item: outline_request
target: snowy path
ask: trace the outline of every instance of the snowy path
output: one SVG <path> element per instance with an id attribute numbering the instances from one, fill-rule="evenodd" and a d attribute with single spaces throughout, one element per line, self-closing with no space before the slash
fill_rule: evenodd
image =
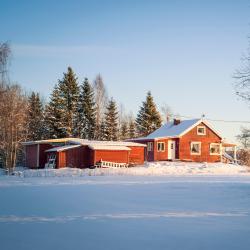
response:
<path id="1" fill-rule="evenodd" d="M 38 178 L 0 177 L 0 249 L 6 250 L 13 249 L 37 250 L 44 249 L 117 249 L 188 249 L 192 250 L 221 249 L 249 249 L 250 241 L 250 176 L 184 176 L 180 177 L 126 176 L 87 176 L 79 178 L 60 177 Z"/>

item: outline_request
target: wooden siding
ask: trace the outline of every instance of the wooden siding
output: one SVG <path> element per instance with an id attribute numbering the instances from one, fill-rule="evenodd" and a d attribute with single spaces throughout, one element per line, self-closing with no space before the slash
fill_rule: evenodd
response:
<path id="1" fill-rule="evenodd" d="M 134 165 L 139 164 L 143 164 L 144 162 L 144 150 L 147 148 L 143 147 L 134 146 L 130 146 L 128 147 L 132 150 L 130 151 L 129 152 L 129 164 Z"/>
<path id="2" fill-rule="evenodd" d="M 221 138 L 210 129 L 204 124 L 202 123 L 198 125 L 198 126 L 202 126 L 201 125 L 206 127 L 206 135 L 197 135 L 197 126 L 181 137 L 179 140 L 179 156 L 180 160 L 194 161 L 197 162 L 217 162 L 221 160 L 219 155 L 210 155 L 210 144 L 213 143 L 221 143 Z M 190 151 L 190 148 L 191 142 L 201 142 L 201 154 L 199 155 L 192 155 Z"/>
<path id="3" fill-rule="evenodd" d="M 95 164 L 101 160 L 106 161 L 114 162 L 119 163 L 129 163 L 129 151 L 123 151 L 111 150 L 113 151 L 107 150 L 95 150 L 94 163 Z"/>
<path id="4" fill-rule="evenodd" d="M 154 159 L 157 161 L 161 161 L 168 160 L 168 139 L 160 139 L 156 141 L 155 140 L 154 147 Z M 165 150 L 163 151 L 158 151 L 157 145 L 160 141 L 161 142 L 165 144 Z"/>
<path id="5" fill-rule="evenodd" d="M 34 145 L 26 145 L 25 147 L 26 159 L 25 163 L 26 167 L 31 168 L 37 168 L 37 149 L 38 145 L 36 144 Z"/>
<path id="6" fill-rule="evenodd" d="M 40 144 L 39 147 L 39 168 L 44 168 L 46 163 L 47 163 L 47 156 L 45 152 L 47 150 L 52 148 L 54 147 L 50 144 Z"/>

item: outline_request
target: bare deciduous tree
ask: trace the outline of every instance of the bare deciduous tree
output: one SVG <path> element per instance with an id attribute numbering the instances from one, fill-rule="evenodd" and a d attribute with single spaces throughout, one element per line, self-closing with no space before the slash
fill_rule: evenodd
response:
<path id="1" fill-rule="evenodd" d="M 6 83 L 8 74 L 8 65 L 11 52 L 10 47 L 8 42 L 4 42 L 6 43 L 0 43 L 0 86 L 2 86 Z"/>
<path id="2" fill-rule="evenodd" d="M 100 130 L 101 125 L 101 121 L 103 120 L 108 100 L 108 96 L 107 91 L 103 82 L 102 76 L 99 74 L 98 74 L 95 79 L 93 83 L 94 95 L 95 95 L 96 111 L 96 128 L 95 137 L 96 139 L 100 139 L 100 134 L 101 128 Z"/>
<path id="3" fill-rule="evenodd" d="M 24 95 L 20 86 L 16 85 L 9 85 L 9 84 L 5 87 L 0 103 L 0 152 L 3 162 L 4 167 L 9 169 L 13 169 L 16 164 L 16 159 L 18 151 L 20 148 L 20 143 L 26 139 L 27 133 L 27 110 L 28 104 L 26 96 Z"/>
<path id="4" fill-rule="evenodd" d="M 234 73 L 234 78 L 236 81 L 235 87 L 236 89 L 236 94 L 244 100 L 248 102 L 249 104 L 250 100 L 250 47 L 247 52 L 247 54 L 242 57 L 242 64 L 240 69 L 236 70 L 235 75 Z"/>
<path id="5" fill-rule="evenodd" d="M 164 122 L 168 122 L 173 119 L 174 115 L 171 107 L 165 103 L 161 106 L 161 110 L 162 116 Z"/>

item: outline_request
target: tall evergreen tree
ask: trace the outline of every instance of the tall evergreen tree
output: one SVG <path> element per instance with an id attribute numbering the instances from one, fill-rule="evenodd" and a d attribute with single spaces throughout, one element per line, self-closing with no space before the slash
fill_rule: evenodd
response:
<path id="1" fill-rule="evenodd" d="M 106 136 L 106 129 L 105 122 L 106 121 L 102 120 L 100 126 L 99 135 L 98 140 L 104 141 L 106 137 L 105 134 Z"/>
<path id="2" fill-rule="evenodd" d="M 90 139 L 94 139 L 95 135 L 95 129 L 96 121 L 95 110 L 94 93 L 92 88 L 87 78 L 85 78 L 83 85 L 82 84 L 80 93 L 79 102 L 78 113 L 79 120 L 78 124 L 81 138 L 92 140 Z"/>
<path id="3" fill-rule="evenodd" d="M 105 114 L 105 140 L 107 140 L 116 141 L 118 138 L 118 114 L 116 105 L 115 101 L 111 98 L 112 99 L 108 102 L 107 109 L 107 110 Z"/>
<path id="4" fill-rule="evenodd" d="M 52 93 L 50 97 L 50 102 L 46 105 L 45 110 L 45 121 L 46 135 L 47 139 L 50 138 L 61 138 L 65 137 L 65 131 L 64 131 L 62 122 L 63 118 L 63 114 L 64 110 L 63 111 L 62 105 L 63 101 L 58 88 L 58 85 L 55 85 Z"/>
<path id="5" fill-rule="evenodd" d="M 142 107 L 141 107 L 137 116 L 136 123 L 137 129 L 140 136 L 146 136 L 161 126 L 161 122 L 162 122 L 160 114 L 157 109 L 156 104 L 155 104 L 152 96 L 150 90 L 147 94 L 146 99 L 147 100 L 143 102 Z"/>
<path id="6" fill-rule="evenodd" d="M 136 137 L 136 125 L 134 121 L 135 120 L 131 120 L 129 121 L 128 130 L 128 138 L 130 138 L 131 139 Z"/>
<path id="7" fill-rule="evenodd" d="M 58 87 L 60 97 L 62 102 L 61 103 L 61 109 L 63 110 L 61 124 L 62 122 L 62 128 L 64 132 L 64 136 L 67 137 L 71 137 L 75 135 L 75 132 L 77 124 L 77 107 L 79 95 L 79 87 L 77 82 L 77 78 L 74 73 L 71 67 L 68 67 L 67 73 L 64 73 L 63 79 L 59 80 Z"/>
<path id="8" fill-rule="evenodd" d="M 120 134 L 120 138 L 118 139 L 123 140 L 128 139 L 129 135 L 128 126 L 127 120 L 126 122 L 125 120 L 121 122 Z"/>
<path id="9" fill-rule="evenodd" d="M 40 97 L 39 93 L 32 92 L 28 100 L 28 139 L 31 140 L 40 140 L 44 138 L 44 132 L 45 134 L 44 125 L 44 114 L 43 105 L 40 99 Z"/>

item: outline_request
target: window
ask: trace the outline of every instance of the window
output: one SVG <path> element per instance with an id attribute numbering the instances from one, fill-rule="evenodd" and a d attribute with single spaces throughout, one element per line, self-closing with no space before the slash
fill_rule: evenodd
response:
<path id="1" fill-rule="evenodd" d="M 147 151 L 153 151 L 153 142 L 148 142 L 147 145 Z"/>
<path id="2" fill-rule="evenodd" d="M 204 126 L 197 126 L 197 135 L 206 135 L 206 127 Z"/>
<path id="3" fill-rule="evenodd" d="M 158 142 L 157 145 L 157 150 L 158 152 L 162 152 L 165 151 L 165 143 L 163 142 Z"/>
<path id="4" fill-rule="evenodd" d="M 210 155 L 220 155 L 221 150 L 220 149 L 220 144 L 218 143 L 211 143 L 210 146 Z"/>
<path id="5" fill-rule="evenodd" d="M 191 142 L 191 145 L 190 150 L 192 155 L 200 155 L 201 153 L 201 142 Z"/>

